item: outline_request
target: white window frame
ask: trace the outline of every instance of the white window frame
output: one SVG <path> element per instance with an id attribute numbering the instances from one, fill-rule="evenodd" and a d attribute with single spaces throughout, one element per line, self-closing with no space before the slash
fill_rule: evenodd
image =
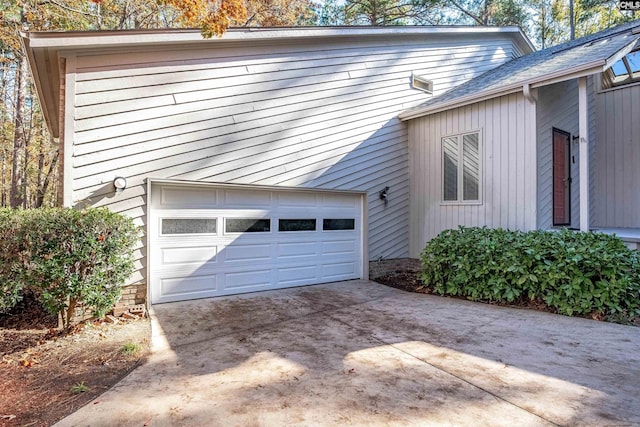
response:
<path id="1" fill-rule="evenodd" d="M 459 133 L 444 135 L 440 137 L 441 180 L 440 191 L 441 205 L 483 205 L 484 171 L 484 141 L 482 129 L 475 130 Z M 464 136 L 473 134 L 478 134 L 479 169 L 478 188 L 478 200 L 463 200 L 464 169 L 462 159 L 462 146 Z M 457 200 L 444 200 L 444 187 L 445 183 L 444 170 L 444 142 L 445 138 L 456 138 L 458 141 L 458 159 L 457 182 Z"/>

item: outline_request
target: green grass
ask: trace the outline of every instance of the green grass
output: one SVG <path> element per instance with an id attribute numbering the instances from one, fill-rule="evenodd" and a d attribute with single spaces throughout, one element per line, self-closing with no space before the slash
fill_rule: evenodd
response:
<path id="1" fill-rule="evenodd" d="M 123 345 L 121 349 L 121 354 L 126 355 L 132 356 L 138 354 L 141 349 L 140 345 L 136 343 L 131 343 L 131 342 Z"/>
<path id="2" fill-rule="evenodd" d="M 82 382 L 74 384 L 71 388 L 71 393 L 76 394 L 82 393 L 90 391 L 90 387 L 84 384 L 86 383 L 83 382 Z"/>

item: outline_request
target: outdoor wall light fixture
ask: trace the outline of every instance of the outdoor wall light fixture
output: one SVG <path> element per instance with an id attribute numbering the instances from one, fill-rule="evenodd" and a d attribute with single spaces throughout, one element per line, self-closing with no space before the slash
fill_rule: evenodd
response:
<path id="1" fill-rule="evenodd" d="M 113 181 L 113 185 L 115 188 L 117 193 L 119 193 L 123 191 L 126 187 L 127 186 L 127 182 L 126 178 L 118 176 Z"/>
<path id="2" fill-rule="evenodd" d="M 387 186 L 379 193 L 379 197 L 385 204 L 385 206 L 388 202 L 388 193 L 389 187 Z"/>

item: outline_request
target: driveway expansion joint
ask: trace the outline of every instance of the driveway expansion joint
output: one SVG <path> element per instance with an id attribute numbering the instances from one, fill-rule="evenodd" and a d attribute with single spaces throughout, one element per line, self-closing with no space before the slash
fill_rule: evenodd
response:
<path id="1" fill-rule="evenodd" d="M 475 388 L 484 392 L 498 400 L 524 411 L 552 425 L 560 427 L 561 425 L 516 404 L 503 397 L 456 374 L 431 363 L 428 361 L 407 351 L 372 334 L 368 336 L 373 340 L 390 347 L 417 360 L 461 381 Z M 341 319 L 330 316 L 332 319 L 360 332 L 367 332 L 366 330 L 350 324 Z"/>

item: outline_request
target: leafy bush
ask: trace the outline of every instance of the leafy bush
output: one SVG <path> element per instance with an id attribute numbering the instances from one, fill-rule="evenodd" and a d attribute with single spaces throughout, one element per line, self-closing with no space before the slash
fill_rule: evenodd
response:
<path id="1" fill-rule="evenodd" d="M 20 279 L 20 272 L 23 266 L 20 247 L 23 240 L 21 233 L 22 229 L 18 216 L 12 214 L 13 211 L 9 209 L 0 209 L 0 243 L 1 247 L 0 254 L 0 314 L 10 311 L 21 299 L 21 292 L 23 288 L 23 283 Z"/>
<path id="2" fill-rule="evenodd" d="M 538 231 L 524 232 L 499 229 L 461 227 L 456 230 L 446 230 L 428 243 L 421 255 L 423 269 L 421 279 L 438 294 L 463 296 L 473 300 L 512 302 L 541 301 L 559 313 L 568 315 L 601 314 L 607 316 L 622 314 L 631 316 L 640 312 L 640 254 L 636 251 L 628 249 L 619 238 L 601 233 L 562 231 Z"/>
<path id="3" fill-rule="evenodd" d="M 13 231 L 15 238 L 22 240 L 19 244 L 9 242 L 6 252 L 11 250 L 16 258 L 22 260 L 19 272 L 14 268 L 10 271 L 25 284 L 40 291 L 45 308 L 52 314 L 61 313 L 64 326 L 69 326 L 78 305 L 82 304 L 95 315 L 101 317 L 119 300 L 121 292 L 121 286 L 134 270 L 132 251 L 138 237 L 138 231 L 131 219 L 104 209 L 89 209 L 80 211 L 68 208 L 52 208 L 50 209 L 19 210 L 8 213 L 17 225 Z M 4 240 L 0 245 L 6 245 Z"/>

